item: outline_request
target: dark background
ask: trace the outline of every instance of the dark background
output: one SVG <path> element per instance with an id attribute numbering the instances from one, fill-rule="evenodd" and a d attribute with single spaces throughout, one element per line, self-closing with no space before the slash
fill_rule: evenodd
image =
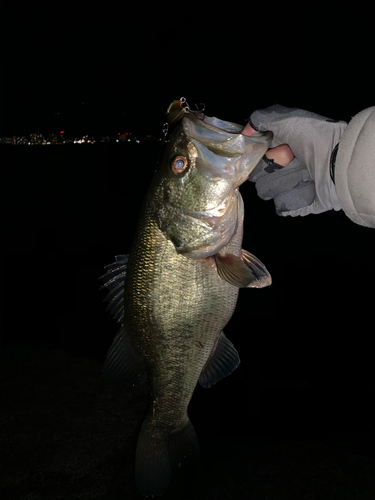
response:
<path id="1" fill-rule="evenodd" d="M 205 9 L 180 6 L 162 8 L 158 5 L 137 6 L 131 3 L 102 4 L 99 8 L 85 2 L 76 2 L 73 8 L 62 5 L 52 11 L 48 4 L 39 3 L 3 6 L 1 18 L 1 134 L 21 134 L 41 130 L 71 133 L 134 129 L 160 130 L 164 111 L 172 100 L 185 96 L 190 103 L 204 102 L 209 114 L 240 123 L 255 109 L 277 102 L 285 105 L 302 107 L 336 118 L 346 119 L 372 104 L 371 52 L 372 40 L 372 22 L 370 12 L 312 6 L 294 7 L 238 4 L 234 7 Z"/>
<path id="2" fill-rule="evenodd" d="M 97 278 L 117 254 L 128 253 L 142 199 L 152 176 L 159 153 L 159 143 L 36 147 L 1 147 L 3 220 L 2 239 L 2 371 L 4 420 L 2 440 L 6 467 L 3 484 L 5 498 L 106 498 L 133 497 L 132 463 L 137 430 L 144 407 L 142 396 L 126 387 L 109 388 L 99 382 L 100 368 L 117 327 L 106 312 Z M 272 203 L 258 199 L 253 185 L 246 183 L 241 189 L 246 208 L 244 246 L 264 262 L 274 279 L 271 288 L 241 291 L 236 311 L 225 332 L 240 353 L 241 366 L 228 378 L 208 391 L 198 388 L 189 409 L 204 452 L 196 483 L 187 475 L 186 484 L 195 484 L 204 497 L 244 498 L 258 490 L 259 498 L 335 498 L 335 488 L 356 499 L 356 488 L 361 498 L 373 498 L 374 418 L 372 404 L 375 391 L 372 346 L 373 326 L 374 231 L 354 224 L 340 211 L 302 218 L 277 218 Z M 2 8 L 1 99 L 0 135 L 65 132 L 67 136 L 87 133 L 110 134 L 131 129 L 138 133 L 160 135 L 166 108 L 172 100 L 185 96 L 190 104 L 204 101 L 207 114 L 243 124 L 252 110 L 275 103 L 310 109 L 329 117 L 347 120 L 366 107 L 373 105 L 371 15 L 365 12 L 328 11 L 317 6 L 289 12 L 269 6 L 231 6 L 219 12 L 212 8 L 209 17 L 182 4 L 166 12 L 148 7 L 75 5 L 54 10 L 40 4 Z M 290 473 L 306 459 L 306 466 L 295 481 Z M 250 472 L 235 474 L 245 464 L 253 464 Z M 248 453 L 260 441 L 261 456 Z M 255 485 L 248 478 L 263 477 Z M 314 467 L 308 460 L 317 456 Z"/>

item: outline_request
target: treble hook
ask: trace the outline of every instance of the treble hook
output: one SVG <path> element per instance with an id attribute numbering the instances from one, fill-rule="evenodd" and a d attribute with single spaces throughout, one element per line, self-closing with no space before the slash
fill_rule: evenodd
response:
<path id="1" fill-rule="evenodd" d="M 197 114 L 203 114 L 203 113 L 205 110 L 205 104 L 203 103 L 199 103 L 200 106 L 202 106 L 202 109 L 199 109 L 197 104 L 195 104 L 196 110 L 192 110 L 187 101 L 185 97 L 181 97 L 180 100 L 180 105 L 183 110 L 187 113 L 191 112 Z"/>
<path id="2" fill-rule="evenodd" d="M 201 109 L 199 109 L 197 104 L 195 104 L 196 108 L 197 108 L 197 112 L 202 113 L 205 111 L 205 105 L 204 103 L 200 103 L 198 104 L 204 107 Z"/>
<path id="3" fill-rule="evenodd" d="M 167 122 L 163 124 L 163 126 L 162 131 L 164 136 L 163 139 L 164 143 L 166 141 L 167 133 L 168 135 L 169 126 Z"/>

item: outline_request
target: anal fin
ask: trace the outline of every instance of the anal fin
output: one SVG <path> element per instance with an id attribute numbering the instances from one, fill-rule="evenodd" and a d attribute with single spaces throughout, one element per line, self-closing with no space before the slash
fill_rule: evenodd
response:
<path id="1" fill-rule="evenodd" d="M 103 367 L 101 379 L 102 381 L 110 383 L 119 383 L 126 382 L 142 389 L 144 389 L 146 385 L 146 371 L 142 366 L 140 362 L 134 353 L 123 326 L 114 339 L 111 346 L 108 351 Z"/>
<path id="2" fill-rule="evenodd" d="M 218 342 L 206 364 L 203 369 L 199 378 L 199 382 L 202 387 L 208 388 L 215 384 L 220 380 L 228 376 L 237 368 L 240 363 L 239 355 L 233 344 L 226 337 L 222 331 Z"/>

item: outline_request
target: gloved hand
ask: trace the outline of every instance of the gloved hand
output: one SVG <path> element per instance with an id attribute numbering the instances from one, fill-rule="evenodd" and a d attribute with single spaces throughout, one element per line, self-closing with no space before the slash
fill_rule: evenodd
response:
<path id="1" fill-rule="evenodd" d="M 336 147 L 347 125 L 345 121 L 335 121 L 305 110 L 294 108 L 288 108 L 281 105 L 273 105 L 267 108 L 254 111 L 249 118 L 249 125 L 257 131 L 272 131 L 274 135 L 271 145 L 272 149 L 282 144 L 288 144 L 294 154 L 294 158 L 288 165 L 284 167 L 264 157 L 250 175 L 248 180 L 255 182 L 258 195 L 263 199 L 267 200 L 273 198 L 278 215 L 303 216 L 312 213 L 316 214 L 332 209 L 341 210 L 336 194 L 335 186 L 330 174 L 331 155 L 333 160 L 337 151 Z"/>

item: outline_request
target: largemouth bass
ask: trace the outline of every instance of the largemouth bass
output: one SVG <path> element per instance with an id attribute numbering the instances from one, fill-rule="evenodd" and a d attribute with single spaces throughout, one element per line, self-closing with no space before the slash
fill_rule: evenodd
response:
<path id="1" fill-rule="evenodd" d="M 196 435 L 187 413 L 189 403 L 198 381 L 203 387 L 208 388 L 231 373 L 240 363 L 239 354 L 222 331 L 233 314 L 240 287 L 263 287 L 271 284 L 271 277 L 262 263 L 253 255 L 242 249 L 244 206 L 238 187 L 244 182 L 268 148 L 272 133 L 244 136 L 240 133 L 243 127 L 182 107 L 181 101 L 174 101 L 168 108 L 169 137 L 141 212 L 135 236 L 129 256 L 118 256 L 102 278 L 105 286 L 110 290 L 107 298 L 111 312 L 122 326 L 107 354 L 102 377 L 105 381 L 126 381 L 147 389 L 149 396 L 148 411 L 141 428 L 136 449 L 135 472 L 138 492 L 144 496 L 159 496 L 167 490 L 174 470 L 198 456 L 199 448 Z"/>

